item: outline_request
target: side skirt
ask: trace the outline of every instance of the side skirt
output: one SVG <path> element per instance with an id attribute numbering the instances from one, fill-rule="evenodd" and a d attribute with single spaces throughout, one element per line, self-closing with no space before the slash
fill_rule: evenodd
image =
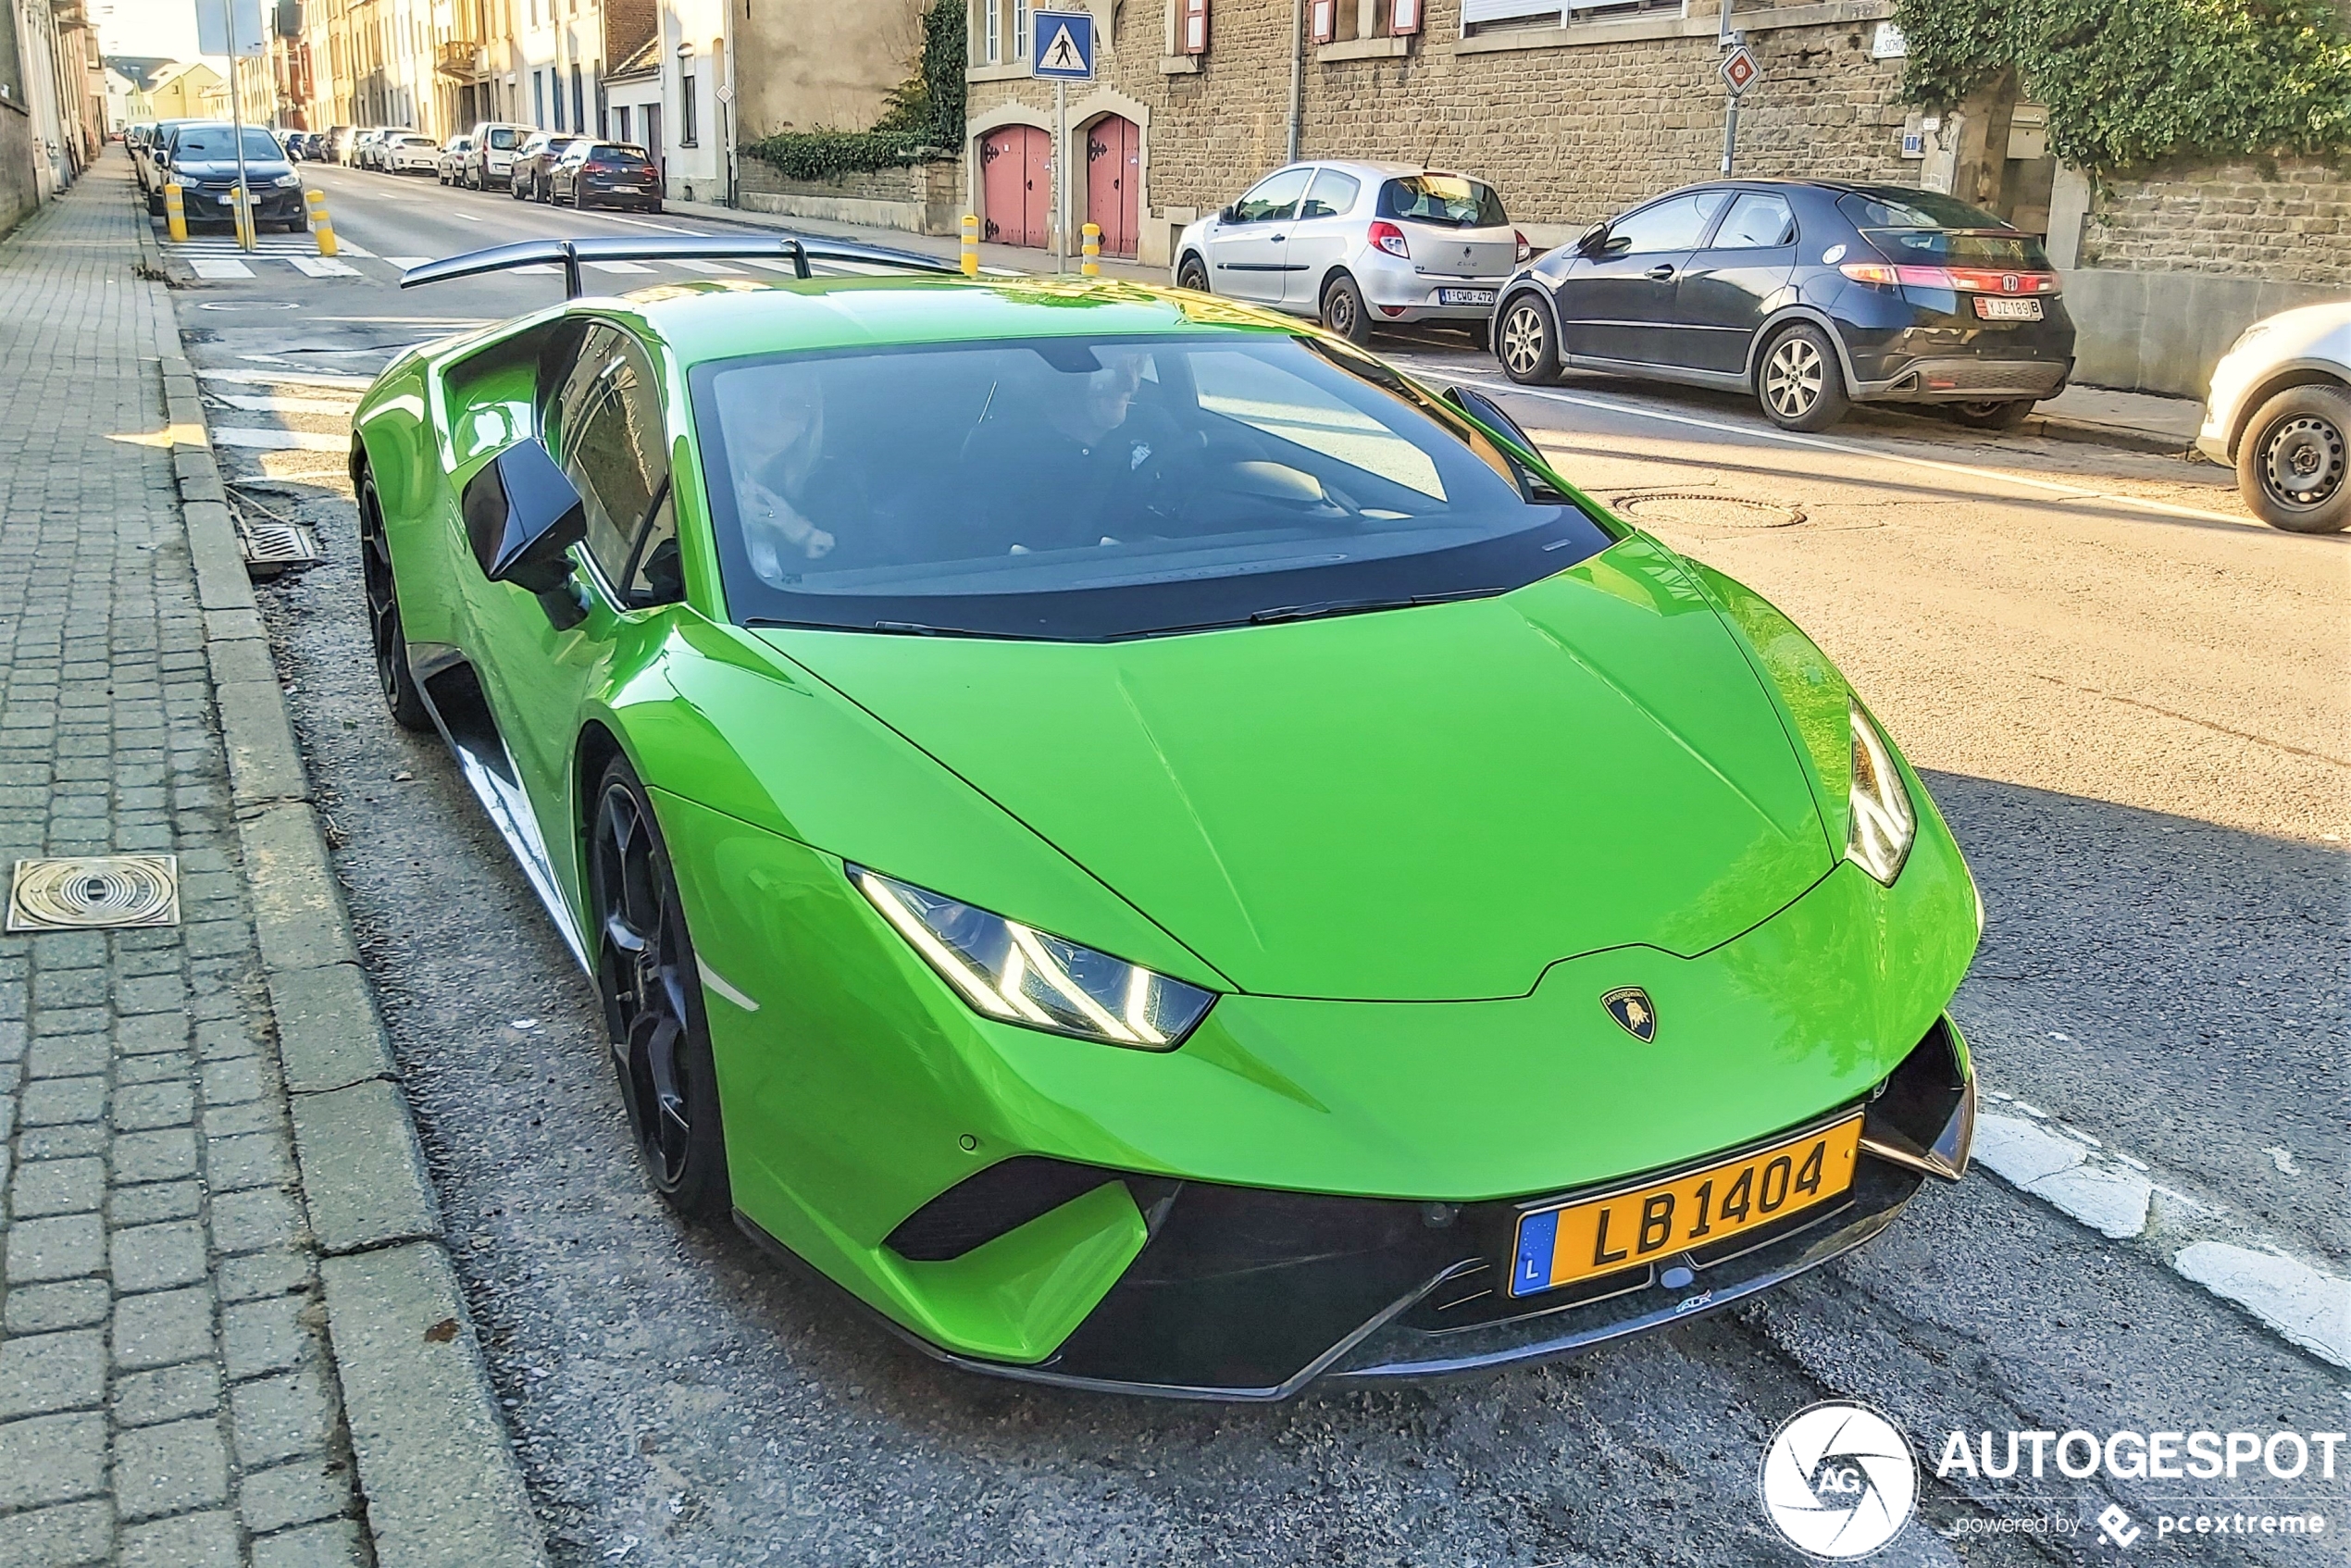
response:
<path id="1" fill-rule="evenodd" d="M 410 659 L 428 710 L 465 778 L 550 915 L 580 969 L 592 977 L 593 971 L 575 922 L 566 903 L 530 802 L 470 664 L 456 648 L 434 644 L 410 644 Z"/>

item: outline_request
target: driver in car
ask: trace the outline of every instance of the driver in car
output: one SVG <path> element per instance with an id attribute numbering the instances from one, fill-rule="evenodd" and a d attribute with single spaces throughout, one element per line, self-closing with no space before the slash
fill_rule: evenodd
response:
<path id="1" fill-rule="evenodd" d="M 1114 544 L 1137 535 L 1138 520 L 1151 509 L 1142 498 L 1156 491 L 1179 443 L 1179 431 L 1164 412 L 1140 394 L 1151 362 L 1149 351 L 1105 346 L 1094 349 L 1095 369 L 1047 371 L 1031 404 L 1038 414 L 1024 419 L 986 418 L 975 428 L 965 454 L 976 492 L 996 498 L 1018 522 L 1012 529 L 1014 554 Z"/>

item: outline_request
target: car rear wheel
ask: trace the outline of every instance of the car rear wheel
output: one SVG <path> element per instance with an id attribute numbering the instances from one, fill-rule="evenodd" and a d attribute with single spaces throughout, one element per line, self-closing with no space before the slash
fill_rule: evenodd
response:
<path id="1" fill-rule="evenodd" d="M 700 977 L 672 869 L 649 799 L 626 759 L 616 756 L 602 773 L 591 826 L 591 873 L 598 986 L 605 1006 L 611 1050 L 641 1158 L 658 1193 L 680 1213 L 699 1218 L 725 1214 L 730 1202 L 722 1120 Z"/>
<path id="2" fill-rule="evenodd" d="M 430 731 L 433 726 L 412 668 L 398 605 L 395 580 L 378 493 L 371 474 L 363 474 L 358 492 L 363 585 L 370 628 L 373 655 L 381 691 L 393 719 L 403 728 L 415 731 Z"/>
<path id="3" fill-rule="evenodd" d="M 1324 326 L 1329 330 L 1357 343 L 1367 342 L 1371 332 L 1368 313 L 1358 284 L 1350 275 L 1339 274 L 1325 286 L 1322 299 L 1321 317 Z"/>
<path id="4" fill-rule="evenodd" d="M 2351 437 L 2351 392 L 2334 385 L 2312 384 L 2289 389 L 2263 404 L 2247 426 L 2238 450 L 2237 467 L 2240 491 L 2250 509 L 2267 524 L 2283 530 L 2308 533 L 2336 533 L 2351 523 L 2351 484 L 2346 484 L 2346 440 Z"/>
<path id="5" fill-rule="evenodd" d="M 1558 344 L 1546 311 L 1531 293 L 1514 295 L 1502 313 L 1496 354 L 1507 375 L 1515 382 L 1544 385 L 1556 380 L 1559 372 Z"/>
<path id="6" fill-rule="evenodd" d="M 1176 284 L 1180 288 L 1206 293 L 1213 292 L 1207 268 L 1199 255 L 1187 254 L 1177 270 Z"/>
<path id="7" fill-rule="evenodd" d="M 585 211 L 588 205 L 586 198 L 587 194 L 584 184 L 576 182 L 573 196 L 573 205 L 576 210 Z"/>
<path id="8" fill-rule="evenodd" d="M 1807 323 L 1789 328 L 1768 345 L 1758 376 L 1757 395 L 1765 414 L 1779 427 L 1798 431 L 1817 431 L 1836 423 L 1850 405 L 1833 342 L 1819 328 Z"/>
<path id="9" fill-rule="evenodd" d="M 2020 427 L 2035 406 L 2035 399 L 2007 399 L 1954 403 L 1946 406 L 1955 421 L 1970 428 L 1996 430 L 2011 430 Z"/>

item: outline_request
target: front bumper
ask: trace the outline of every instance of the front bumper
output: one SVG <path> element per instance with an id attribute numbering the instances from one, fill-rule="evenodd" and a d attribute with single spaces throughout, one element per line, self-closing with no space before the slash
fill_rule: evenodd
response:
<path id="1" fill-rule="evenodd" d="M 951 1352 L 891 1323 L 892 1329 L 928 1355 L 972 1372 L 1087 1390 L 1238 1401 L 1285 1400 L 1319 1377 L 1368 1383 L 1427 1377 L 1554 1358 L 1715 1311 L 1781 1284 L 1867 1241 L 1889 1225 L 1931 1174 L 1956 1182 L 1967 1166 L 1976 1103 L 1972 1073 L 1956 1027 L 1945 1017 L 1868 1097 L 1808 1125 L 1822 1126 L 1864 1109 L 1862 1152 L 1854 1185 L 1839 1199 L 1719 1245 L 1662 1256 L 1634 1268 L 1526 1298 L 1502 1290 L 1520 1212 L 1577 1196 L 1574 1192 L 1461 1205 L 1337 1197 L 1217 1186 L 1067 1165 L 1057 1178 L 1074 1188 L 1122 1184 L 1150 1229 L 1150 1239 L 1123 1276 L 1051 1356 L 1023 1365 Z M 896 1239 L 918 1251 L 961 1244 L 985 1226 L 986 1196 L 960 1201 L 952 1191 L 909 1220 Z M 772 1239 L 739 1213 L 742 1228 L 772 1247 Z M 1682 1170 L 1712 1164 L 1731 1150 L 1687 1163 Z"/>

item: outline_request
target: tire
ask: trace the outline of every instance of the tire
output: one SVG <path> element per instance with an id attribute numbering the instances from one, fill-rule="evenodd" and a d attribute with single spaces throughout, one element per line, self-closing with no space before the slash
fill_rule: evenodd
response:
<path id="1" fill-rule="evenodd" d="M 1176 287 L 1204 293 L 1212 293 L 1213 290 L 1205 263 L 1196 255 L 1188 253 L 1179 265 L 1176 276 Z"/>
<path id="2" fill-rule="evenodd" d="M 1549 313 L 1532 291 L 1513 294 L 1503 308 L 1496 351 L 1498 360 L 1511 380 L 1524 384 L 1548 384 L 1556 380 L 1560 370 L 1559 342 Z"/>
<path id="3" fill-rule="evenodd" d="M 1945 405 L 1951 417 L 1959 424 L 1973 429 L 2005 431 L 2019 428 L 2034 409 L 2037 401 L 2030 398 L 1955 403 Z"/>
<path id="4" fill-rule="evenodd" d="M 2238 448 L 2237 469 L 2240 491 L 2250 509 L 2264 522 L 2282 530 L 2313 534 L 2341 532 L 2351 520 L 2351 476 L 2345 473 L 2351 459 L 2351 392 L 2339 385 L 2316 383 L 2290 388 L 2264 403 L 2246 425 Z"/>
<path id="5" fill-rule="evenodd" d="M 552 184 L 547 180 L 534 177 L 532 187 L 532 198 L 540 204 L 553 205 Z"/>
<path id="6" fill-rule="evenodd" d="M 412 668 L 398 606 L 396 584 L 377 490 L 371 473 L 362 472 L 358 494 L 363 585 L 370 628 L 372 653 L 381 691 L 393 720 L 404 728 L 427 733 L 435 728 Z"/>
<path id="7" fill-rule="evenodd" d="M 510 198 L 519 202 L 527 199 L 527 189 L 519 179 L 510 180 L 509 190 Z"/>
<path id="8" fill-rule="evenodd" d="M 681 1213 L 697 1219 L 722 1216 L 731 1208 L 721 1111 L 699 977 L 670 861 L 647 794 L 625 757 L 615 757 L 597 782 L 589 828 L 591 893 L 597 986 L 604 1002 L 609 1042 L 641 1161 L 656 1192 Z"/>
<path id="9" fill-rule="evenodd" d="M 645 210 L 650 214 L 658 215 L 664 214 L 665 209 L 663 202 L 656 200 L 651 204 Z"/>
<path id="10" fill-rule="evenodd" d="M 1780 333 L 1766 345 L 1755 376 L 1757 399 L 1769 418 L 1783 429 L 1807 432 L 1822 430 L 1838 422 L 1850 405 L 1835 346 L 1825 332 L 1810 323 L 1800 323 Z"/>
<path id="11" fill-rule="evenodd" d="M 1357 344 L 1368 342 L 1371 333 L 1371 324 L 1360 287 L 1350 276 L 1341 272 L 1325 286 L 1321 305 L 1321 320 L 1325 329 Z"/>
<path id="12" fill-rule="evenodd" d="M 1469 322 L 1466 329 L 1472 349 L 1478 352 L 1491 352 L 1491 320 Z"/>
<path id="13" fill-rule="evenodd" d="M 587 194 L 584 185 L 576 183 L 572 202 L 575 210 L 583 212 L 588 210 Z"/>

